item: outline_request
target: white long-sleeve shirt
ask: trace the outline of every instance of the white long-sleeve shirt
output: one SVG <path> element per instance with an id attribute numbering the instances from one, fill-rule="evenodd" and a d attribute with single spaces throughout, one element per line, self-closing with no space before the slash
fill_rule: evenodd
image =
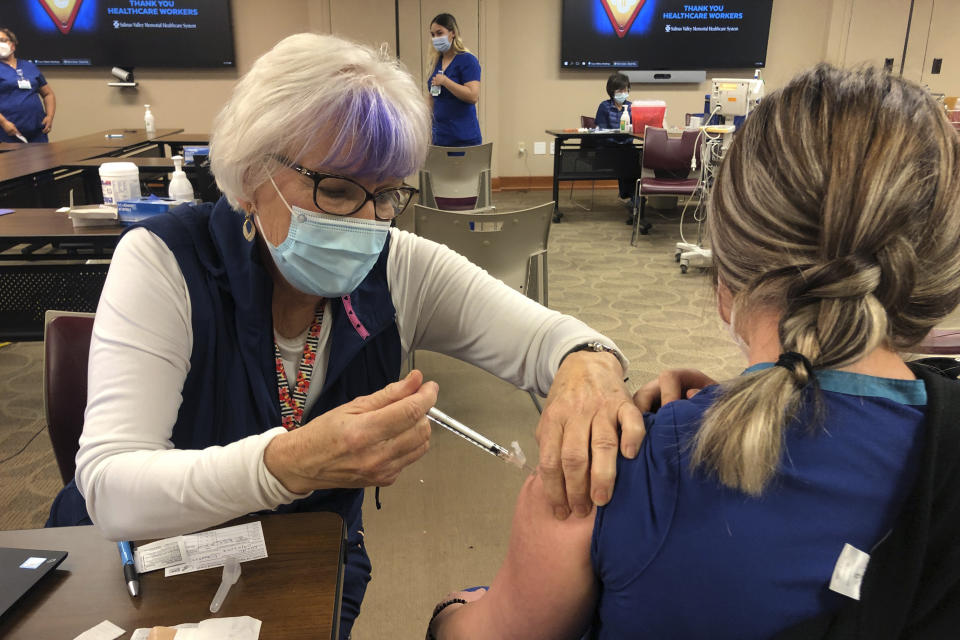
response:
<path id="1" fill-rule="evenodd" d="M 160 238 L 143 228 L 125 234 L 116 249 L 97 311 L 90 349 L 88 401 L 77 460 L 76 482 L 92 519 L 108 537 L 119 540 L 174 535 L 210 526 L 253 511 L 271 509 L 304 496 L 288 492 L 263 463 L 264 448 L 285 429 L 278 426 L 226 445 L 197 450 L 176 450 L 171 440 L 193 347 L 190 299 L 185 279 L 172 252 Z M 576 345 L 593 341 L 614 344 L 576 319 L 545 308 L 507 286 L 446 247 L 403 231 L 391 230 L 387 277 L 404 356 L 414 349 L 434 350 L 470 362 L 520 387 L 546 395 L 563 355 Z M 329 323 L 324 323 L 306 409 L 313 405 L 323 384 L 329 350 Z M 293 379 L 307 334 L 295 340 L 276 337 L 289 379 Z"/>

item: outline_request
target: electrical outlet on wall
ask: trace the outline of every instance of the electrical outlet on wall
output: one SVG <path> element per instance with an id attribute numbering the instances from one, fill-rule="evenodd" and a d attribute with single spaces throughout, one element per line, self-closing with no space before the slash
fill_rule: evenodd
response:
<path id="1" fill-rule="evenodd" d="M 542 155 L 546 154 L 546 143 L 542 141 L 535 141 L 534 144 L 534 155 Z"/>
<path id="2" fill-rule="evenodd" d="M 526 153 L 526 149 L 525 144 L 523 141 L 519 141 L 521 142 L 518 142 L 518 146 L 517 151 L 519 156 L 524 156 Z"/>

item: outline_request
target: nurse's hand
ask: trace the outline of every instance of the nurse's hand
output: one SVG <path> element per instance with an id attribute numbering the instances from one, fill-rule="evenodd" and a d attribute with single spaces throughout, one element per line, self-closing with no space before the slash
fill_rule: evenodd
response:
<path id="1" fill-rule="evenodd" d="M 449 79 L 442 73 L 436 73 L 431 80 L 431 85 L 436 86 L 445 87 L 449 83 Z"/>
<path id="2" fill-rule="evenodd" d="M 53 116 L 51 115 L 46 115 L 42 120 L 42 131 L 44 134 L 48 133 L 52 130 Z"/>
<path id="3" fill-rule="evenodd" d="M 662 371 L 657 378 L 643 385 L 634 395 L 634 402 L 640 411 L 647 412 L 654 411 L 671 402 L 684 398 L 690 399 L 706 386 L 716 384 L 715 380 L 699 370 L 687 369 L 672 369 Z"/>
<path id="4" fill-rule="evenodd" d="M 611 499 L 615 479 L 618 449 L 627 458 L 635 457 L 645 434 L 642 414 L 634 404 L 623 380 L 623 371 L 619 360 L 612 353 L 581 351 L 568 354 L 554 378 L 536 433 L 540 448 L 539 467 L 547 497 L 557 518 L 564 519 L 572 512 L 581 517 L 590 514 L 593 504 L 604 505 Z"/>
<path id="5" fill-rule="evenodd" d="M 3 129 L 6 134 L 12 137 L 16 137 L 21 135 L 15 124 L 12 121 L 6 120 L 2 124 Z"/>
<path id="6" fill-rule="evenodd" d="M 429 448 L 430 427 L 425 416 L 437 400 L 438 386 L 435 382 L 424 382 L 421 372 L 414 370 L 404 379 L 367 396 L 363 396 L 321 415 L 299 428 L 275 437 L 264 450 L 264 462 L 268 470 L 291 492 L 301 493 L 330 488 L 355 488 L 390 485 L 395 481 L 401 470 L 424 455 Z"/>

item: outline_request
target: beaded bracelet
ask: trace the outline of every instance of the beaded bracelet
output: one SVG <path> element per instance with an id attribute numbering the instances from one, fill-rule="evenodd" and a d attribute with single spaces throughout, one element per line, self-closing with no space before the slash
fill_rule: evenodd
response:
<path id="1" fill-rule="evenodd" d="M 427 640 L 436 640 L 431 628 L 433 622 L 436 618 L 444 609 L 453 604 L 466 604 L 466 600 L 459 598 L 454 598 L 449 600 L 439 603 L 435 608 L 428 624 L 427 635 Z"/>

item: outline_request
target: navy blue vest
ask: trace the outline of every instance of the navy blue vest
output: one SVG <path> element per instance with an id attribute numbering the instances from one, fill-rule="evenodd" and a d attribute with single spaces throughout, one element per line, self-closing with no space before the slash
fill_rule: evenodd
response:
<path id="1" fill-rule="evenodd" d="M 161 238 L 176 257 L 187 284 L 192 310 L 193 351 L 171 440 L 178 449 L 198 449 L 233 442 L 281 425 L 276 375 L 271 309 L 272 279 L 261 261 L 257 242 L 248 242 L 242 235 L 242 216 L 221 199 L 218 203 L 179 207 L 168 215 L 157 216 L 140 224 Z M 389 249 L 388 241 L 371 271 L 357 289 L 343 300 L 334 301 L 325 322 L 332 322 L 329 358 L 323 390 L 304 422 L 357 397 L 369 394 L 398 379 L 401 365 L 401 349 L 394 308 L 387 283 L 386 266 Z M 361 541 L 363 489 L 335 489 L 315 492 L 308 497 L 280 507 L 278 511 L 336 511 L 347 525 L 350 554 L 349 563 L 369 580 L 369 564 Z M 77 494 L 57 496 L 48 526 L 63 526 L 90 522 L 73 482 L 62 491 Z M 350 607 L 347 601 L 349 585 L 345 585 L 344 616 Z"/>

